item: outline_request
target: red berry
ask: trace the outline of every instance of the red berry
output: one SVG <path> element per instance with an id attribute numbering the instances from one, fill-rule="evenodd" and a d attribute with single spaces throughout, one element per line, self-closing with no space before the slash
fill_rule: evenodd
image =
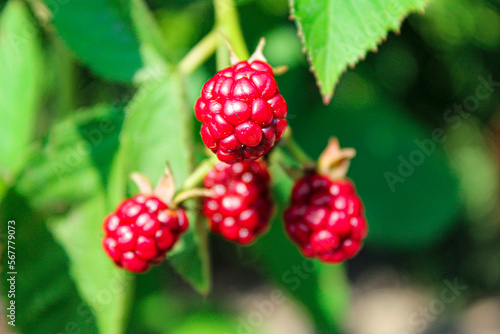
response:
<path id="1" fill-rule="evenodd" d="M 205 199 L 203 205 L 203 213 L 209 220 L 209 226 L 212 232 L 220 234 L 227 239 L 231 240 L 243 245 L 253 242 L 257 235 L 261 234 L 266 230 L 273 211 L 273 205 L 270 192 L 270 177 L 264 162 L 258 161 L 246 161 L 230 165 L 220 162 L 208 173 L 204 180 L 205 188 L 213 190 L 213 196 Z"/>
<path id="2" fill-rule="evenodd" d="M 166 252 L 171 249 L 180 236 L 188 228 L 188 222 L 185 212 L 181 209 L 173 210 L 168 208 L 166 204 L 156 197 L 142 195 L 138 195 L 122 202 L 118 207 L 116 211 L 105 218 L 103 224 L 104 235 L 103 247 L 107 255 L 119 266 L 129 271 L 138 273 L 147 271 L 154 264 L 161 263 L 165 257 Z"/>
<path id="3" fill-rule="evenodd" d="M 332 180 L 318 174 L 309 174 L 296 182 L 292 192 L 290 207 L 284 212 L 285 230 L 290 237 L 300 248 L 305 256 L 318 258 L 324 262 L 339 263 L 356 255 L 362 247 L 362 242 L 367 233 L 367 225 L 364 215 L 364 209 L 352 183 L 348 179 Z"/>
<path id="4" fill-rule="evenodd" d="M 194 108 L 196 118 L 203 123 L 200 133 L 203 141 L 207 147 L 217 154 L 219 160 L 231 164 L 245 160 L 254 160 L 266 154 L 282 136 L 287 126 L 286 116 L 287 112 L 287 104 L 279 92 L 272 69 L 267 63 L 257 60 L 250 63 L 244 61 L 218 72 L 215 76 L 206 82 L 202 89 L 200 98 L 196 102 Z"/>

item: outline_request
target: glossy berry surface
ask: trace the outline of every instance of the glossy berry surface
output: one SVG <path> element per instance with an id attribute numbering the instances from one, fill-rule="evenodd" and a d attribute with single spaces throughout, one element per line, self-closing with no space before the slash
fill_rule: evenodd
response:
<path id="1" fill-rule="evenodd" d="M 292 194 L 291 205 L 284 213 L 285 228 L 288 235 L 299 247 L 306 257 L 317 258 L 325 262 L 334 263 L 339 263 L 356 255 L 362 247 L 362 243 L 368 231 L 362 203 L 356 192 L 355 188 L 351 181 L 345 179 L 333 181 L 326 177 L 318 174 L 309 174 L 298 181 L 293 188 Z"/>
<path id="2" fill-rule="evenodd" d="M 200 133 L 203 141 L 207 147 L 217 154 L 219 160 L 230 164 L 246 160 L 254 160 L 266 154 L 282 136 L 287 126 L 287 104 L 279 92 L 272 69 L 267 63 L 257 60 L 250 63 L 243 61 L 218 72 L 215 76 L 206 82 L 202 88 L 201 95 L 195 104 L 195 116 L 202 124 Z"/>
<path id="3" fill-rule="evenodd" d="M 161 263 L 165 258 L 166 252 L 170 250 L 183 232 L 188 228 L 188 219 L 183 209 L 170 210 L 165 203 L 153 196 L 138 195 L 122 202 L 114 213 L 107 216 L 103 223 L 104 236 L 103 247 L 107 255 L 119 266 L 131 272 L 139 273 L 147 271 L 152 265 Z"/>
<path id="4" fill-rule="evenodd" d="M 204 180 L 204 187 L 213 190 L 213 196 L 205 199 L 203 205 L 203 214 L 208 218 L 211 231 L 221 235 L 227 239 L 243 245 L 249 244 L 254 241 L 256 237 L 265 231 L 272 215 L 273 207 L 270 191 L 270 177 L 265 163 L 258 161 L 246 161 L 230 165 L 219 162 L 207 175 Z"/>

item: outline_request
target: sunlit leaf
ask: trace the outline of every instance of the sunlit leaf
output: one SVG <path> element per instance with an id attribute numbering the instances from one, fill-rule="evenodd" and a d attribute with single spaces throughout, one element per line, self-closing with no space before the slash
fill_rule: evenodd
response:
<path id="1" fill-rule="evenodd" d="M 64 1 L 46 0 L 46 4 L 53 14 L 53 22 L 58 32 L 71 49 L 75 51 L 77 57 L 99 75 L 111 80 L 122 81 L 130 81 L 137 70 L 142 66 L 139 41 L 130 18 L 126 16 L 125 12 L 120 10 L 120 6 L 114 0 L 78 0 Z"/>
<path id="2" fill-rule="evenodd" d="M 34 130 L 36 112 L 42 92 L 42 65 L 40 40 L 37 29 L 32 20 L 30 12 L 24 3 L 20 1 L 9 1 L 0 18 L 0 79 L 0 136 L 0 177 L 6 184 L 12 184 L 28 158 L 28 146 L 32 139 Z"/>
<path id="3" fill-rule="evenodd" d="M 422 9 L 429 0 L 346 0 L 342 1 L 334 0 L 290 0 L 291 14 L 296 22 L 308 56 L 325 104 L 328 104 L 332 96 L 336 84 L 342 74 L 350 65 L 354 66 L 359 60 L 364 58 L 368 50 L 376 50 L 377 46 L 385 37 L 389 31 L 397 31 L 404 17 L 413 11 Z"/>
<path id="4" fill-rule="evenodd" d="M 118 334 L 123 333 L 128 315 L 132 289 L 134 279 L 132 275 L 117 267 L 105 254 L 101 246 L 103 233 L 101 228 L 103 217 L 107 215 L 104 192 L 84 204 L 74 209 L 63 218 L 58 218 L 51 220 L 49 226 L 56 239 L 64 248 L 70 258 L 70 271 L 82 297 L 90 307 L 95 315 L 100 334 Z"/>

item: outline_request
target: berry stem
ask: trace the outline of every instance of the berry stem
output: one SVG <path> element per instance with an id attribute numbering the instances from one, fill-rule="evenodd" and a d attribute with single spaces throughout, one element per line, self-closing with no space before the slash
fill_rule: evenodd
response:
<path id="1" fill-rule="evenodd" d="M 281 141 L 282 145 L 286 148 L 296 161 L 301 164 L 303 168 L 310 168 L 315 166 L 315 162 L 306 154 L 293 138 L 292 133 L 290 125 L 285 132 Z"/>
<path id="2" fill-rule="evenodd" d="M 213 30 L 209 33 L 190 50 L 183 59 L 179 62 L 178 66 L 180 71 L 185 74 L 190 74 L 193 72 L 202 64 L 216 51 L 218 40 L 218 34 L 216 30 Z"/>
<path id="3" fill-rule="evenodd" d="M 183 185 L 182 191 L 186 191 L 194 188 L 200 184 L 203 180 L 207 173 L 214 167 L 218 160 L 216 155 L 208 158 L 201 162 L 186 180 Z"/>
<path id="4" fill-rule="evenodd" d="M 248 59 L 249 53 L 242 33 L 237 10 L 234 0 L 213 0 L 216 23 L 216 27 L 221 33 L 219 45 L 219 50 L 223 48 L 225 53 L 227 54 L 224 43 L 224 37 L 230 43 L 236 55 L 241 59 Z"/>

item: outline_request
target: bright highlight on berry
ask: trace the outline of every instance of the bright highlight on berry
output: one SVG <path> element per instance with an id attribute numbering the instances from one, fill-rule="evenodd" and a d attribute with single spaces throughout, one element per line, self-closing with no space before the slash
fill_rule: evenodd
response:
<path id="1" fill-rule="evenodd" d="M 230 165 L 219 162 L 207 175 L 204 180 L 204 186 L 213 192 L 212 196 L 204 199 L 203 208 L 203 213 L 209 220 L 209 226 L 212 232 L 220 234 L 227 239 L 243 245 L 253 242 L 255 238 L 266 230 L 273 212 L 273 204 L 270 192 L 270 177 L 265 163 L 260 161 L 246 161 Z"/>
<path id="2" fill-rule="evenodd" d="M 252 57 L 247 61 L 240 61 L 225 69 L 220 71 L 203 85 L 200 97 L 197 101 L 194 108 L 196 118 L 203 123 L 200 132 L 203 141 L 208 148 L 218 155 L 219 160 L 230 164 L 246 160 L 254 160 L 266 154 L 282 136 L 287 126 L 286 116 L 287 112 L 287 105 L 280 93 L 275 80 L 273 70 L 262 55 L 263 42 L 261 43 Z"/>

